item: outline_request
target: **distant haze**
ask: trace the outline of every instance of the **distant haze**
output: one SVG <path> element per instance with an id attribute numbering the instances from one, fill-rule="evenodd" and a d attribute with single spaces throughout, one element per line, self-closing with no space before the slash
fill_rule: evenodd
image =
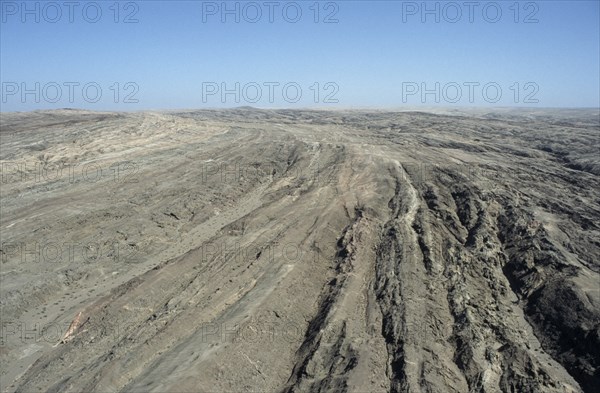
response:
<path id="1" fill-rule="evenodd" d="M 464 2 L 339 1 L 335 2 L 224 2 L 180 1 L 85 2 L 23 2 L 1 1 L 0 76 L 2 83 L 1 111 L 22 111 L 71 107 L 98 110 L 123 110 L 228 107 L 240 106 L 293 108 L 318 107 L 483 106 L 550 107 L 599 107 L 599 80 L 600 14 L 598 1 Z"/>

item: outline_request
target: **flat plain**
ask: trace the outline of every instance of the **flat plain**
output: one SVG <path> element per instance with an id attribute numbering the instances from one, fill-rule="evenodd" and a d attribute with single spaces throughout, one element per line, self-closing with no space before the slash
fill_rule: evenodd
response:
<path id="1" fill-rule="evenodd" d="M 244 107 L 233 109 L 122 113 L 69 110 L 2 113 L 0 123 L 0 158 L 2 166 L 0 291 L 2 328 L 0 390 L 5 392 L 600 392 L 600 119 L 598 110 L 500 109 L 413 111 L 339 110 L 265 110 Z"/>

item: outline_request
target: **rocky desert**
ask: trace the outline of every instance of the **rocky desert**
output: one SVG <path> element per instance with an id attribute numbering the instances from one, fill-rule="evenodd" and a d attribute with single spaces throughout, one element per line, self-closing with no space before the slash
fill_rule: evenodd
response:
<path id="1" fill-rule="evenodd" d="M 242 107 L 233 109 L 123 112 L 103 112 L 69 109 L 3 113 L 1 117 L 1 309 L 2 315 L 1 392 L 600 392 L 600 197 L 599 112 L 592 109 L 351 110 L 265 109 Z"/>

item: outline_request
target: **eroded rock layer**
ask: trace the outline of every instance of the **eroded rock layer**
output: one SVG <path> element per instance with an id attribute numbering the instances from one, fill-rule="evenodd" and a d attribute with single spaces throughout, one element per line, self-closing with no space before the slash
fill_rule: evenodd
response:
<path id="1" fill-rule="evenodd" d="M 598 138 L 600 131 L 597 111 L 501 111 L 452 113 L 259 110 L 241 108 L 236 110 L 116 114 L 69 110 L 2 114 L 0 156 L 2 163 L 2 391 L 19 392 L 226 392 L 593 392 L 600 391 L 600 206 Z"/>

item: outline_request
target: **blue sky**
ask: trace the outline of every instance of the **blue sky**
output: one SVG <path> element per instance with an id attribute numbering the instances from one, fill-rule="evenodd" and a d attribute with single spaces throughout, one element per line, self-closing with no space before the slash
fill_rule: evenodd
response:
<path id="1" fill-rule="evenodd" d="M 358 107 L 445 106 L 596 107 L 600 106 L 600 10 L 598 1 L 528 1 L 466 2 L 341 1 L 255 2 L 151 1 L 76 1 L 71 9 L 65 2 L 1 1 L 1 51 L 2 111 L 16 111 L 67 107 L 124 110 L 251 106 L 262 107 Z"/>

